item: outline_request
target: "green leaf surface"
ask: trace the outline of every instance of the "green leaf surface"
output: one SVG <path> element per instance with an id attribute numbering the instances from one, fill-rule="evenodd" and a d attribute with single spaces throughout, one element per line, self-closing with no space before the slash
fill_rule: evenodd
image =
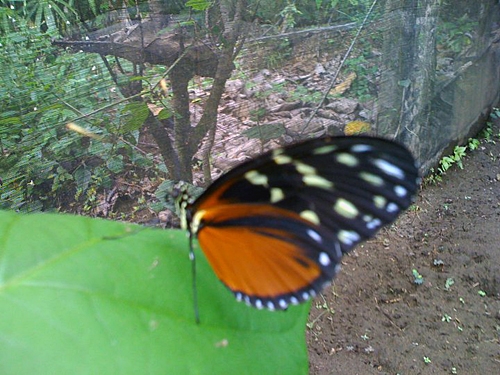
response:
<path id="1" fill-rule="evenodd" d="M 122 114 L 123 128 L 119 131 L 123 134 L 136 130 L 140 129 L 144 124 L 149 115 L 149 110 L 146 103 L 142 102 L 132 102 L 125 105 Z"/>
<path id="2" fill-rule="evenodd" d="M 0 211 L 0 371 L 1 375 L 49 374 L 308 374 L 305 333 L 308 305 L 295 306 L 284 312 L 259 311 L 236 302 L 231 293 L 217 280 L 200 251 L 196 251 L 196 257 L 200 324 L 195 324 L 191 272 L 186 235 L 183 231 L 150 229 L 130 224 L 74 216 L 51 214 L 22 215 Z"/>
<path id="3" fill-rule="evenodd" d="M 208 0 L 189 0 L 186 2 L 186 6 L 190 7 L 195 10 L 202 11 L 206 10 L 206 9 L 212 5 L 212 2 Z"/>

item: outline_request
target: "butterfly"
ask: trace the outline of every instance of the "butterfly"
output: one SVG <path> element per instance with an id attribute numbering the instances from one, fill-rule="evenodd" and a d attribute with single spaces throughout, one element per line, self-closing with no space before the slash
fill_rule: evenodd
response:
<path id="1" fill-rule="evenodd" d="M 380 228 L 393 222 L 412 202 L 419 184 L 418 169 L 410 152 L 403 146 L 391 141 L 378 138 L 360 136 L 356 137 L 328 137 L 310 140 L 268 152 L 234 168 L 215 181 L 194 202 L 185 191 L 178 195 L 182 226 L 190 232 L 190 256 L 194 261 L 193 238 L 197 238 L 201 248 L 218 278 L 232 291 L 237 300 L 259 309 L 282 310 L 310 299 L 330 283 L 340 269 L 341 257 L 359 243 L 374 236 Z"/>

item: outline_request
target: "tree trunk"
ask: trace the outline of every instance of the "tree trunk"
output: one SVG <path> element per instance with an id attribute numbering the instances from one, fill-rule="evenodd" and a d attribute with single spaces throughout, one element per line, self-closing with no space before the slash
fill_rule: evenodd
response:
<path id="1" fill-rule="evenodd" d="M 170 177 L 175 180 L 192 181 L 192 176 L 191 161 L 196 150 L 193 151 L 191 135 L 192 132 L 191 127 L 188 86 L 190 80 L 194 75 L 194 73 L 184 68 L 183 64 L 177 64 L 172 70 L 169 76 L 173 95 L 172 106 L 174 113 L 174 138 L 175 150 L 180 164 L 179 175 L 172 173 Z"/>

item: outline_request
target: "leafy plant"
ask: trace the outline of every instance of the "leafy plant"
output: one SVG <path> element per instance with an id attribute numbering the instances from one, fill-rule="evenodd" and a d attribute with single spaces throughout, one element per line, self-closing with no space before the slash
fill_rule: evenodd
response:
<path id="1" fill-rule="evenodd" d="M 485 127 L 480 133 L 480 137 L 485 139 L 486 142 L 490 143 L 494 143 L 493 136 L 494 138 L 492 124 L 489 122 L 488 121 Z M 494 112 L 491 113 L 493 114 L 489 115 L 494 119 L 496 118 Z M 499 136 L 500 138 L 500 133 Z"/>
<path id="2" fill-rule="evenodd" d="M 412 273 L 414 278 L 413 283 L 419 285 L 423 284 L 424 280 L 423 276 L 415 269 L 412 269 Z"/>
<path id="3" fill-rule="evenodd" d="M 456 146 L 452 155 L 449 155 L 442 158 L 439 163 L 440 166 L 437 171 L 433 168 L 430 169 L 430 173 L 425 179 L 425 184 L 435 184 L 442 181 L 442 176 L 455 164 L 457 164 L 459 168 L 463 169 L 463 165 L 462 161 L 466 154 L 467 149 L 473 151 L 479 148 L 482 139 L 483 140 L 489 143 L 495 143 L 493 129 L 491 122 L 487 122 L 485 127 L 482 129 L 477 138 L 469 138 L 468 142 L 466 146 Z M 493 119 L 500 118 L 500 109 L 494 108 L 489 116 Z M 500 134 L 498 136 L 500 139 Z"/>
<path id="4" fill-rule="evenodd" d="M 206 0 L 189 0 L 186 2 L 186 6 L 190 7 L 195 10 L 200 11 L 204 11 L 209 8 L 212 4 L 210 1 Z"/>
<path id="5" fill-rule="evenodd" d="M 177 230 L 155 230 L 117 222 L 65 215 L 38 214 L 22 215 L 0 211 L 0 266 L 3 270 L 0 285 L 0 359 L 3 374 L 76 374 L 103 373 L 110 374 L 124 372 L 142 374 L 146 368 L 149 374 L 178 374 L 211 373 L 222 374 L 247 373 L 264 374 L 269 373 L 308 374 L 308 365 L 304 334 L 309 305 L 292 306 L 285 312 L 257 310 L 237 302 L 233 296 L 216 278 L 202 254 L 197 250 L 198 305 L 201 322 L 196 325 L 194 315 L 191 267 L 185 233 Z"/>
<path id="6" fill-rule="evenodd" d="M 291 29 L 295 27 L 296 23 L 295 17 L 302 15 L 302 12 L 298 10 L 294 2 L 289 1 L 285 7 L 279 14 L 282 19 L 282 23 L 281 25 L 282 31 L 287 31 L 285 30 Z"/>
<path id="7" fill-rule="evenodd" d="M 480 143 L 481 142 L 477 139 L 473 138 L 469 138 L 468 142 L 468 146 L 471 151 L 475 150 L 479 147 Z"/>
<path id="8" fill-rule="evenodd" d="M 364 101 L 369 100 L 372 96 L 372 91 L 374 88 L 372 83 L 372 79 L 375 75 L 377 73 L 378 67 L 366 60 L 365 55 L 361 55 L 347 60 L 345 64 L 347 72 L 352 72 L 356 74 L 357 78 L 353 82 L 351 86 L 350 91 L 354 97 L 358 98 L 360 101 Z"/>
<path id="9" fill-rule="evenodd" d="M 455 146 L 453 154 L 448 156 L 443 157 L 439 162 L 440 166 L 438 170 L 441 174 L 445 174 L 447 170 L 451 168 L 452 165 L 456 164 L 461 169 L 463 169 L 463 165 L 462 160 L 466 155 L 467 146 Z"/>
<path id="10" fill-rule="evenodd" d="M 455 53 L 460 53 L 472 45 L 473 39 L 472 34 L 477 27 L 477 21 L 470 20 L 468 14 L 464 14 L 462 17 L 449 21 L 443 21 L 438 23 L 437 36 L 437 42 L 441 50 L 451 51 Z"/>
<path id="11" fill-rule="evenodd" d="M 3 156 L 0 160 L 0 171 L 3 181 L 0 191 L 2 198 L 1 207 L 24 211 L 33 211 L 55 207 L 64 199 L 82 198 L 87 209 L 96 203 L 95 192 L 112 185 L 113 174 L 122 173 L 127 163 L 147 168 L 152 165 L 151 160 L 136 148 L 138 137 L 138 119 L 144 119 L 144 107 L 136 104 L 115 106 L 117 110 L 130 116 L 117 116 L 109 112 L 93 117 L 84 114 L 93 113 L 106 102 L 119 99 L 112 91 L 113 83 L 108 77 L 102 60 L 94 55 L 70 54 L 52 47 L 50 37 L 25 24 L 18 26 L 19 31 L 9 32 L 0 38 L 4 51 L 0 60 L 5 69 L 0 94 L 0 151 Z M 79 118 L 81 126 L 65 127 L 68 123 Z M 94 192 L 84 193 L 93 187 Z"/>
<path id="12" fill-rule="evenodd" d="M 452 319 L 452 317 L 450 315 L 446 314 L 443 315 L 441 320 L 444 322 L 448 322 L 449 323 Z"/>

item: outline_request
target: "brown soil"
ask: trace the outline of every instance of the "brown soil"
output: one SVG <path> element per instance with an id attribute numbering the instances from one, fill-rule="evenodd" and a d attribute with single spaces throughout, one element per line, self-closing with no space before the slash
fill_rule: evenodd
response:
<path id="1" fill-rule="evenodd" d="M 438 185 L 428 186 L 422 190 L 414 206 L 394 225 L 343 259 L 343 269 L 332 289 L 326 290 L 313 305 L 307 336 L 310 360 L 310 373 L 314 375 L 346 374 L 500 374 L 500 143 L 496 137 L 496 144 L 483 141 L 478 150 L 470 152 L 464 163 L 464 169 L 452 168 Z M 423 283 L 419 285 L 414 282 L 413 269 L 423 276 Z M 498 124 L 494 129 L 494 134 L 498 134 Z"/>

